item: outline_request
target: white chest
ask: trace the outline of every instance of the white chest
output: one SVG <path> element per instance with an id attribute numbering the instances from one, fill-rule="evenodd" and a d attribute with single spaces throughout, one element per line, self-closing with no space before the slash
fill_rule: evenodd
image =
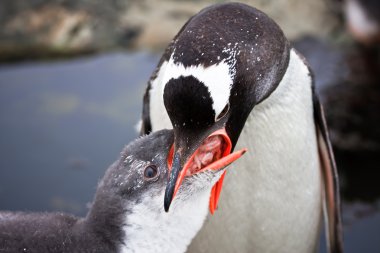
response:
<path id="1" fill-rule="evenodd" d="M 155 253 L 159 252 L 178 253 L 185 252 L 189 244 L 201 227 L 204 221 L 208 211 L 208 203 L 210 188 L 202 192 L 196 192 L 196 197 L 192 197 L 187 201 L 182 201 L 174 200 L 172 205 L 168 213 L 165 212 L 163 207 L 164 199 L 164 191 L 161 196 L 153 198 L 150 196 L 146 196 L 137 205 L 136 203 L 126 217 L 124 228 L 125 236 L 124 243 L 119 250 L 120 253 Z"/>
<path id="2" fill-rule="evenodd" d="M 288 69 L 278 88 L 272 93 L 270 97 L 253 109 L 247 121 L 237 144 L 237 149 L 248 147 L 248 152 L 228 170 L 220 200 L 220 206 L 214 217 L 210 217 L 190 247 L 190 252 L 208 252 L 217 249 L 221 252 L 313 252 L 318 244 L 322 204 L 321 193 L 322 189 L 313 116 L 311 81 L 306 67 L 296 54 L 292 51 Z"/>

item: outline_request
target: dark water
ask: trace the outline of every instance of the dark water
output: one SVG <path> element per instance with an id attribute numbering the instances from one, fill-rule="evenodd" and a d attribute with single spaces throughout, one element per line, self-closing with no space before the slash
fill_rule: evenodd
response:
<path id="1" fill-rule="evenodd" d="M 134 127 L 140 115 L 141 109 L 141 100 L 146 83 L 158 60 L 158 56 L 145 53 L 116 53 L 66 61 L 37 63 L 27 63 L 0 66 L 0 210 L 63 211 L 79 215 L 85 215 L 88 203 L 92 201 L 98 180 L 102 177 L 105 170 L 117 157 L 123 146 L 137 136 Z M 358 200 L 343 203 L 346 252 L 380 252 L 380 202 L 365 203 Z M 320 252 L 326 252 L 323 244 Z"/>
<path id="2" fill-rule="evenodd" d="M 103 176 L 104 171 L 118 156 L 123 146 L 137 136 L 134 126 L 139 118 L 141 110 L 141 99 L 146 82 L 156 64 L 158 57 L 142 53 L 134 54 L 112 54 L 67 61 L 0 66 L 0 210 L 45 210 L 50 211 L 61 210 L 84 216 L 86 212 L 86 203 L 91 201 L 99 178 Z"/>

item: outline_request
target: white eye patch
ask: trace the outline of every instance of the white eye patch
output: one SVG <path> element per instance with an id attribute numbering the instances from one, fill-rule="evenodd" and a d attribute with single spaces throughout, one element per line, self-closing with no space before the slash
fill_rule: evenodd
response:
<path id="1" fill-rule="evenodd" d="M 225 107 L 228 102 L 233 81 L 233 77 L 230 73 L 230 66 L 224 61 L 218 63 L 210 66 L 206 67 L 200 64 L 187 67 L 180 63 L 174 63 L 173 54 L 169 61 L 165 67 L 165 72 L 163 75 L 162 83 L 165 84 L 171 79 L 175 79 L 181 76 L 192 76 L 204 84 L 208 89 L 210 96 L 213 101 L 212 107 L 215 113 L 215 117 L 216 119 Z M 164 91 L 165 85 L 163 85 L 162 92 Z"/>

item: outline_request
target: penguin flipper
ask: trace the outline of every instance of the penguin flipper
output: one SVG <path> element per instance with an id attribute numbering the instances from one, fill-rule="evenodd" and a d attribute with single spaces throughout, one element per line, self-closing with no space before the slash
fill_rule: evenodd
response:
<path id="1" fill-rule="evenodd" d="M 330 140 L 326 121 L 323 109 L 316 94 L 314 92 L 314 115 L 316 126 L 318 146 L 321 170 L 324 182 L 324 211 L 325 229 L 328 248 L 330 253 L 343 253 L 343 242 L 341 214 L 339 186 L 339 180 L 332 147 Z"/>
<path id="2" fill-rule="evenodd" d="M 149 92 L 151 88 L 150 81 L 146 89 L 143 99 L 143 106 L 141 122 L 140 126 L 141 126 L 139 135 L 141 136 L 149 134 L 152 130 L 151 122 L 150 117 L 150 99 Z"/>
<path id="3" fill-rule="evenodd" d="M 156 68 L 153 72 L 148 82 L 143 98 L 143 103 L 142 116 L 141 121 L 140 136 L 146 135 L 152 132 L 152 122 L 150 116 L 150 103 L 151 97 L 150 99 L 150 94 L 152 87 L 152 81 L 157 78 L 158 73 L 162 66 L 163 62 L 168 61 L 174 49 L 173 47 L 173 43 L 178 35 L 176 35 L 176 36 L 166 49 L 165 52 L 161 58 Z M 181 32 L 189 21 L 184 25 L 179 33 Z"/>

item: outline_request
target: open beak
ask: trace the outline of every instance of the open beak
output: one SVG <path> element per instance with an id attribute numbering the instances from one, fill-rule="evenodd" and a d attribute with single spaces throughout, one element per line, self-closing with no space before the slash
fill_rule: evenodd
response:
<path id="1" fill-rule="evenodd" d="M 218 170 L 223 168 L 230 164 L 242 156 L 248 149 L 244 149 L 231 153 L 232 147 L 231 141 L 224 128 L 216 131 L 209 135 L 199 146 L 193 154 L 186 160 L 186 155 L 183 154 L 183 149 L 171 147 L 168 157 L 168 166 L 170 170 L 169 178 L 165 193 L 164 204 L 165 211 L 167 212 L 175 196 L 185 177 L 193 175 L 208 170 Z M 218 182 L 214 186 L 211 192 L 210 203 L 210 212 L 213 213 L 216 209 L 225 173 L 224 172 Z"/>

